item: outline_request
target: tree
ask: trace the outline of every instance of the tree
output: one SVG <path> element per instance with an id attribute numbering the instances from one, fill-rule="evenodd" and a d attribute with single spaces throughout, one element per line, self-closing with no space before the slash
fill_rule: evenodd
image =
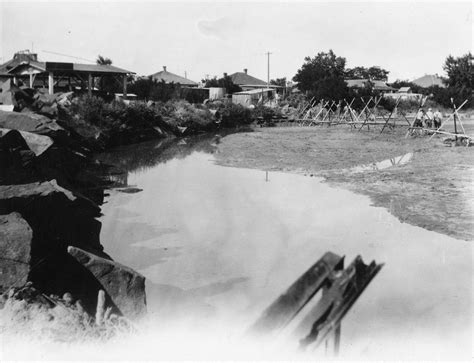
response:
<path id="1" fill-rule="evenodd" d="M 112 65 L 112 60 L 109 58 L 104 57 L 100 55 L 98 55 L 96 62 L 99 65 Z"/>
<path id="2" fill-rule="evenodd" d="M 468 54 L 456 58 L 450 55 L 446 59 L 443 68 L 447 74 L 448 77 L 446 81 L 447 89 L 443 90 L 436 90 L 438 94 L 436 95 L 439 100 L 444 103 L 447 107 L 451 107 L 450 101 L 452 97 L 456 105 L 461 104 L 464 100 L 468 100 L 467 106 L 474 106 L 473 89 L 474 91 L 474 63 L 473 65 L 474 58 L 471 52 L 466 53 Z M 449 98 L 449 105 L 447 101 Z"/>
<path id="3" fill-rule="evenodd" d="M 474 58 L 470 51 L 466 55 L 456 58 L 452 56 L 448 56 L 443 66 L 443 68 L 446 72 L 448 76 L 447 85 L 454 87 L 461 89 L 466 88 L 474 89 L 474 63 L 473 65 Z"/>
<path id="4" fill-rule="evenodd" d="M 131 82 L 128 88 L 130 92 L 136 94 L 139 100 L 140 99 L 146 100 L 150 99 L 150 95 L 154 86 L 155 81 L 153 81 L 151 75 L 150 77 L 144 78 L 138 78 Z"/>
<path id="5" fill-rule="evenodd" d="M 389 71 L 386 70 L 378 66 L 373 66 L 368 68 L 361 66 L 353 68 L 346 71 L 346 77 L 356 79 L 365 79 L 376 80 L 387 81 L 388 77 Z"/>
<path id="6" fill-rule="evenodd" d="M 270 84 L 282 87 L 286 87 L 287 83 L 286 77 L 282 78 L 278 78 L 270 81 Z"/>
<path id="7" fill-rule="evenodd" d="M 211 79 L 205 79 L 201 81 L 204 83 L 205 87 L 214 87 L 225 88 L 227 93 L 230 94 L 242 91 L 241 87 L 233 83 L 232 78 L 227 75 L 219 79 L 215 77 Z"/>
<path id="8" fill-rule="evenodd" d="M 305 62 L 293 78 L 293 81 L 298 82 L 298 88 L 302 91 L 306 92 L 317 99 L 327 98 L 328 99 L 339 99 L 344 98 L 348 91 L 347 85 L 344 80 L 346 59 L 342 57 L 337 57 L 333 51 L 330 49 L 328 53 L 320 52 L 313 58 L 305 57 Z"/>
<path id="9" fill-rule="evenodd" d="M 447 83 L 448 87 L 453 87 L 461 93 L 467 93 L 471 92 L 474 88 L 474 63 L 473 65 L 474 58 L 470 51 L 465 55 L 455 58 L 453 56 L 449 55 L 444 63 L 443 68 L 446 72 L 448 76 Z"/>
<path id="10" fill-rule="evenodd" d="M 113 93 L 120 92 L 120 88 L 121 88 L 118 82 L 111 76 L 101 76 L 99 82 L 99 87 L 101 91 L 109 93 Z M 96 63 L 99 65 L 112 65 L 112 60 L 109 58 L 104 57 L 100 55 L 99 54 Z"/>

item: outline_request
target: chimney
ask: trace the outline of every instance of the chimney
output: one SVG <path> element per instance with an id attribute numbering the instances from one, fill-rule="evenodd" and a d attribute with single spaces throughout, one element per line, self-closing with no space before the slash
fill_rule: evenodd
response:
<path id="1" fill-rule="evenodd" d="M 163 67 L 163 71 L 165 71 L 166 73 L 167 69 L 166 68 L 168 67 L 164 66 Z"/>
<path id="2" fill-rule="evenodd" d="M 246 67 L 244 70 L 245 75 L 246 74 L 247 74 L 248 69 Z"/>
<path id="3" fill-rule="evenodd" d="M 223 73 L 224 77 L 227 77 L 227 73 L 223 72 L 225 73 Z"/>

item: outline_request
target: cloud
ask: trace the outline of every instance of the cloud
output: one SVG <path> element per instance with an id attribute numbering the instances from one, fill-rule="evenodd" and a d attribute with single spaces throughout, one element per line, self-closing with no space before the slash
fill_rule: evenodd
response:
<path id="1" fill-rule="evenodd" d="M 231 35 L 237 31 L 239 26 L 238 22 L 229 17 L 223 17 L 215 20 L 202 20 L 198 21 L 197 26 L 199 31 L 204 35 L 210 37 L 214 37 L 221 40 L 227 40 Z"/>

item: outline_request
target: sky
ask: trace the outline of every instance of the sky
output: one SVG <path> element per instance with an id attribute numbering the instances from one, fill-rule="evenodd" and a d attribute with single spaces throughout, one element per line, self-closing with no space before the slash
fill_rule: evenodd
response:
<path id="1" fill-rule="evenodd" d="M 33 49 L 42 61 L 59 61 L 85 63 L 93 62 L 99 54 L 112 59 L 114 65 L 135 72 L 139 75 L 147 75 L 160 71 L 166 65 L 168 71 L 199 81 L 207 76 L 221 76 L 225 72 L 231 74 L 247 68 L 248 73 L 263 80 L 267 79 L 267 52 L 271 52 L 270 59 L 270 78 L 293 77 L 304 62 L 304 58 L 331 49 L 338 55 L 347 58 L 347 67 L 364 66 L 379 66 L 389 71 L 389 81 L 400 79 L 412 80 L 425 74 L 444 74 L 442 67 L 447 55 L 460 56 L 473 50 L 473 1 L 430 2 L 408 1 L 400 2 L 378 1 L 286 2 L 282 1 L 250 2 L 224 1 L 203 2 L 195 1 L 178 2 L 46 1 L 29 2 L 0 0 L 0 64 L 11 59 L 15 51 Z"/>

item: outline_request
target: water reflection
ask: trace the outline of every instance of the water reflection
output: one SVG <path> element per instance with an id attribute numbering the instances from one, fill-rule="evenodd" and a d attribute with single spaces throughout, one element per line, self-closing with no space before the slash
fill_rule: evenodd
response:
<path id="1" fill-rule="evenodd" d="M 215 152 L 220 139 L 224 134 L 211 135 L 205 135 L 197 136 L 181 139 L 165 139 L 157 140 L 131 145 L 120 147 L 105 153 L 98 155 L 97 159 L 104 163 L 113 167 L 109 173 L 112 181 L 116 181 L 120 187 L 128 185 L 127 178 L 128 173 L 133 172 L 143 172 L 150 168 L 173 159 L 182 159 L 194 152 L 213 153 Z"/>
<path id="2" fill-rule="evenodd" d="M 359 165 L 346 170 L 350 173 L 358 173 L 368 171 L 377 171 L 386 169 L 395 166 L 403 165 L 409 163 L 412 158 L 414 153 L 408 153 L 403 155 L 388 159 L 382 161 L 369 164 Z"/>
<path id="3" fill-rule="evenodd" d="M 161 331 L 179 323 L 186 331 L 207 328 L 216 335 L 238 334 L 248 328 L 265 308 L 309 267 L 328 250 L 344 256 L 350 261 L 360 253 L 366 261 L 373 260 L 386 263 L 384 268 L 358 300 L 343 322 L 341 354 L 348 357 L 396 358 L 471 358 L 472 299 L 472 244 L 402 223 L 382 208 L 372 207 L 367 197 L 332 188 L 314 178 L 281 173 L 271 173 L 268 182 L 263 171 L 228 168 L 215 165 L 211 153 L 195 152 L 186 145 L 175 145 L 162 150 L 165 155 L 155 154 L 151 145 L 134 154 L 132 148 L 122 154 L 127 161 L 121 164 L 128 172 L 128 183 L 144 190 L 136 194 L 124 194 L 112 190 L 103 210 L 103 226 L 101 239 L 107 251 L 117 260 L 137 269 L 147 277 L 147 285 L 150 320 Z M 208 141 L 201 145 L 198 140 L 197 145 L 208 151 L 215 150 Z M 181 150 L 174 159 L 171 150 Z"/>

